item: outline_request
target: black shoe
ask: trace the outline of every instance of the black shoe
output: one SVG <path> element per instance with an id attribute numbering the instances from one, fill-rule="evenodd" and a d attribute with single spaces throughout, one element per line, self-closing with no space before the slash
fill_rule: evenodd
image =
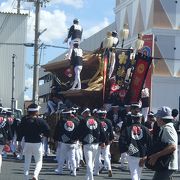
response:
<path id="1" fill-rule="evenodd" d="M 108 177 L 112 177 L 112 170 L 109 170 L 108 173 Z"/>
<path id="2" fill-rule="evenodd" d="M 16 159 L 17 155 L 14 151 L 13 155 Z"/>
<path id="3" fill-rule="evenodd" d="M 102 172 L 104 168 L 103 166 L 99 171 L 99 173 L 103 173 Z"/>
<path id="4" fill-rule="evenodd" d="M 85 165 L 85 164 L 84 160 L 80 160 L 80 163 L 83 168 Z"/>
<path id="5" fill-rule="evenodd" d="M 79 171 L 81 169 L 77 168 L 76 167 L 76 171 Z"/>

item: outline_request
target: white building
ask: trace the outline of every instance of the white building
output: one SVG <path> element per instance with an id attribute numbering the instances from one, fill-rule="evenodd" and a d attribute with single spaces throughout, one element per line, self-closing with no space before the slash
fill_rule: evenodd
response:
<path id="1" fill-rule="evenodd" d="M 113 31 L 115 28 L 119 33 L 123 28 L 123 24 L 128 24 L 130 32 L 129 38 L 125 42 L 125 47 L 133 46 L 134 43 L 137 38 L 137 33 L 149 34 L 153 34 L 155 38 L 153 56 L 160 58 L 154 60 L 155 67 L 153 71 L 152 84 L 151 108 L 154 110 L 161 106 L 166 105 L 172 108 L 179 108 L 180 86 L 180 28 L 180 19 L 179 15 L 180 9 L 180 0 L 173 1 L 171 0 L 116 0 L 116 5 L 114 9 L 115 15 L 115 23 L 114 23 L 87 39 L 82 42 L 81 47 L 86 50 L 93 50 L 98 48 L 102 40 L 106 35 L 106 31 Z M 55 61 L 61 60 L 62 56 L 55 58 Z M 42 80 L 44 78 L 41 76 Z"/>
<path id="2" fill-rule="evenodd" d="M 1 74 L 0 83 L 0 98 L 4 107 L 11 107 L 12 87 L 12 57 L 14 53 L 15 55 L 15 88 L 14 97 L 17 102 L 17 107 L 23 109 L 24 105 L 24 90 L 25 74 L 24 70 L 25 60 L 25 48 L 23 44 L 26 42 L 27 28 L 27 15 L 23 14 L 5 13 L 0 12 L 0 17 L 0 70 L 0 76 Z"/>
<path id="3" fill-rule="evenodd" d="M 179 108 L 180 86 L 180 28 L 180 0 L 173 1 L 169 0 L 116 0 L 115 17 L 116 27 L 119 32 L 123 27 L 124 23 L 127 23 L 129 25 L 130 35 L 127 44 L 131 44 L 139 32 L 146 34 L 154 34 L 155 39 L 154 46 L 154 57 L 160 58 L 160 60 L 155 59 L 154 61 L 155 67 L 153 75 L 152 84 L 152 100 L 151 106 L 155 109 L 163 105 L 171 106 L 169 107 L 174 108 Z"/>

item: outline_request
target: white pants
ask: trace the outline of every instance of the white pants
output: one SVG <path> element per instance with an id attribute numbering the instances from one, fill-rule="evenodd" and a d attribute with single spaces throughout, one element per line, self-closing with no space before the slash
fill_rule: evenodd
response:
<path id="1" fill-rule="evenodd" d="M 102 153 L 102 157 L 104 158 L 104 165 L 107 166 L 108 171 L 109 170 L 113 170 L 111 169 L 110 154 L 110 145 L 107 145 L 103 148 L 102 149 L 99 145 L 98 150 L 95 161 L 94 174 L 98 174 L 101 167 L 102 166 L 101 161 L 101 155 Z"/>
<path id="2" fill-rule="evenodd" d="M 121 154 L 121 159 L 120 160 L 121 166 L 120 164 L 121 167 L 125 166 L 125 162 L 127 161 L 127 156 L 128 156 L 126 152 L 125 152 Z"/>
<path id="3" fill-rule="evenodd" d="M 37 180 L 42 167 L 43 153 L 42 143 L 26 143 L 25 141 L 24 150 L 25 161 L 24 170 L 25 180 L 29 180 L 29 170 L 32 156 L 34 156 L 35 161 L 35 165 L 34 176 Z"/>
<path id="4" fill-rule="evenodd" d="M 57 147 L 56 150 L 56 159 L 58 163 L 60 156 L 59 158 L 60 154 L 60 150 L 61 142 L 58 141 Z"/>
<path id="5" fill-rule="evenodd" d="M 82 70 L 82 66 L 75 66 L 74 69 L 75 75 L 75 79 L 72 87 L 73 89 L 77 87 L 75 86 L 79 86 L 76 88 L 81 89 L 81 83 L 80 74 Z"/>
<path id="6" fill-rule="evenodd" d="M 23 159 L 24 151 L 25 141 L 23 136 L 22 141 L 18 141 L 18 145 L 22 146 L 21 147 L 21 149 L 18 149 L 18 156 L 16 156 L 20 158 L 18 159 Z"/>
<path id="7" fill-rule="evenodd" d="M 2 161 L 2 153 L 4 146 L 5 145 L 0 145 L 0 172 L 1 174 Z"/>
<path id="8" fill-rule="evenodd" d="M 43 155 L 45 155 L 45 156 L 51 153 L 50 152 L 50 151 L 48 143 L 48 138 L 47 137 L 43 137 Z"/>
<path id="9" fill-rule="evenodd" d="M 81 159 L 82 157 L 82 152 L 81 143 L 80 145 L 79 141 L 77 141 L 75 152 L 76 165 L 77 169 L 80 165 L 80 160 L 83 160 Z"/>
<path id="10" fill-rule="evenodd" d="M 67 161 L 67 154 L 68 156 L 68 160 L 70 164 L 71 168 L 71 171 L 73 171 L 73 174 L 76 174 L 76 165 L 75 154 L 76 144 L 69 144 L 63 143 L 61 142 L 59 154 L 58 165 L 58 171 L 61 175 L 63 172 L 63 166 L 66 159 Z"/>
<path id="11" fill-rule="evenodd" d="M 86 180 L 94 180 L 93 175 L 93 171 L 95 158 L 98 151 L 98 148 L 99 144 L 85 144 L 83 150 L 84 150 L 84 154 L 87 167 L 86 172 Z"/>
<path id="12" fill-rule="evenodd" d="M 110 79 L 112 75 L 114 70 L 116 60 L 115 62 L 115 53 L 114 52 L 110 52 L 110 64 L 109 75 L 109 79 Z"/>
<path id="13" fill-rule="evenodd" d="M 10 147 L 12 152 L 15 153 L 17 149 L 17 134 L 15 133 L 13 137 L 11 144 L 10 142 Z"/>
<path id="14" fill-rule="evenodd" d="M 140 157 L 139 159 L 139 157 L 127 156 L 128 164 L 131 176 L 131 179 L 134 180 L 139 180 L 141 179 L 142 167 L 139 166 Z"/>
<path id="15" fill-rule="evenodd" d="M 149 111 L 149 107 L 145 107 L 144 109 L 143 107 L 141 111 L 144 117 L 144 122 L 148 121 L 147 120 L 148 113 Z"/>
<path id="16" fill-rule="evenodd" d="M 79 45 L 81 40 L 78 38 L 74 38 L 76 39 L 71 40 L 69 44 L 70 45 L 68 54 L 67 59 L 71 59 L 72 50 L 73 50 L 74 43 L 79 43 Z"/>
<path id="17" fill-rule="evenodd" d="M 178 171 L 180 171 L 180 145 L 178 145 Z"/>

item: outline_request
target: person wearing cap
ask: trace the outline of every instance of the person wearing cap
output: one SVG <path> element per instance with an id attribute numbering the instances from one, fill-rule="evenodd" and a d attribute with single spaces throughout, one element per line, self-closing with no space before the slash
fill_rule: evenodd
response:
<path id="1" fill-rule="evenodd" d="M 25 141 L 24 150 L 25 161 L 24 168 L 24 173 L 25 177 L 24 178 L 25 180 L 29 180 L 29 170 L 32 156 L 34 156 L 35 161 L 35 165 L 34 174 L 32 180 L 38 180 L 38 177 L 42 167 L 43 154 L 42 137 L 44 136 L 48 137 L 49 135 L 50 130 L 49 127 L 44 119 L 38 117 L 39 107 L 38 105 L 33 103 L 34 104 L 29 105 L 27 109 L 28 113 L 28 115 L 22 118 L 21 122 L 19 126 L 19 131 L 17 139 L 19 141 L 21 141 L 24 136 Z"/>
<path id="2" fill-rule="evenodd" d="M 81 48 L 80 48 L 78 43 L 74 43 L 74 46 L 71 57 L 71 65 L 72 65 L 74 69 L 75 77 L 73 85 L 71 89 L 69 90 L 80 90 L 81 88 L 81 80 L 80 76 L 83 66 L 83 52 Z"/>
<path id="3" fill-rule="evenodd" d="M 110 146 L 113 140 L 114 140 L 114 136 L 113 131 L 112 124 L 111 120 L 110 120 L 106 118 L 107 112 L 105 109 L 99 109 L 97 112 L 98 117 L 98 121 L 99 121 L 101 125 L 104 130 L 106 138 L 105 145 L 105 147 L 101 148 L 103 147 L 99 146 L 97 155 L 96 156 L 95 162 L 94 173 L 95 175 L 99 175 L 100 167 L 102 170 L 101 163 L 101 153 L 104 159 L 104 165 L 106 165 L 107 166 L 108 174 L 109 177 L 112 177 L 112 171 L 110 159 L 109 157 L 110 153 Z"/>
<path id="4" fill-rule="evenodd" d="M 127 103 L 123 106 L 125 107 L 121 110 L 120 115 L 122 121 L 121 122 L 117 124 L 119 128 L 119 132 L 121 136 L 121 134 L 122 130 L 126 127 L 131 125 L 132 122 L 131 117 L 131 105 Z M 120 169 L 125 170 L 127 169 L 127 157 L 126 148 L 124 151 L 124 148 L 121 148 L 120 151 L 120 161 L 119 159 L 120 165 Z"/>
<path id="5" fill-rule="evenodd" d="M 121 135 L 119 139 L 119 144 L 120 148 L 126 149 L 128 156 L 127 155 L 128 164 L 132 180 L 139 180 L 141 177 L 142 168 L 143 168 L 146 158 L 148 151 L 148 150 L 151 146 L 152 141 L 151 140 L 151 136 L 149 130 L 143 125 L 141 123 L 142 114 L 140 114 L 139 112 L 135 114 L 131 114 L 132 122 L 131 126 L 128 126 L 123 129 L 121 133 Z"/>
<path id="6" fill-rule="evenodd" d="M 172 179 L 172 176 L 175 171 L 178 170 L 178 140 L 177 133 L 173 125 L 173 118 L 171 109 L 168 107 L 164 106 L 160 108 L 155 115 L 157 119 L 158 126 L 161 127 L 161 130 L 159 134 L 159 137 L 161 137 L 161 142 L 167 143 L 167 145 L 165 148 L 158 152 L 153 154 L 149 157 L 148 162 L 150 165 L 154 165 L 159 158 L 161 157 L 172 153 L 172 158 L 169 164 L 168 169 L 161 170 L 155 171 L 153 178 L 153 180 L 160 180 L 158 179 L 168 180 Z"/>
<path id="7" fill-rule="evenodd" d="M 112 36 L 112 32 L 108 31 L 105 38 L 104 39 L 101 43 L 100 45 L 100 49 L 106 49 L 109 48 L 107 49 L 112 48 L 113 44 L 114 41 L 112 40 L 114 40 Z"/>
<path id="8" fill-rule="evenodd" d="M 74 43 L 76 43 L 80 44 L 81 39 L 82 37 L 83 29 L 79 23 L 79 21 L 76 17 L 73 21 L 73 25 L 70 27 L 67 38 L 64 40 L 64 43 L 67 43 L 69 38 L 71 38 L 71 40 L 69 44 L 70 44 L 70 46 L 67 58 L 68 59 L 70 60 L 71 59 L 71 55 Z"/>
<path id="9" fill-rule="evenodd" d="M 58 157 L 58 168 L 55 170 L 57 174 L 63 174 L 63 166 L 66 159 L 70 162 L 70 175 L 72 176 L 76 176 L 76 169 L 75 150 L 77 145 L 77 141 L 78 139 L 76 135 L 77 131 L 77 128 L 79 123 L 72 114 L 72 111 L 69 109 L 65 109 L 61 114 L 61 118 L 58 122 L 56 126 L 54 136 L 54 140 L 59 142 L 61 143 Z"/>
<path id="10" fill-rule="evenodd" d="M 144 122 L 146 122 L 148 117 L 149 108 L 150 104 L 150 100 L 149 89 L 147 88 L 143 88 L 141 92 L 141 100 L 142 104 L 141 111 L 144 117 Z"/>
<path id="11" fill-rule="evenodd" d="M 113 127 L 113 129 L 115 129 L 118 123 L 121 121 L 120 116 L 120 108 L 118 104 L 112 104 L 111 109 L 107 114 L 107 118 L 111 120 Z"/>
<path id="12" fill-rule="evenodd" d="M 98 109 L 96 107 L 95 110 L 94 108 L 92 112 L 93 116 L 93 117 L 98 118 L 98 112 L 97 114 Z"/>
<path id="13" fill-rule="evenodd" d="M 78 139 L 77 144 L 75 150 L 76 167 L 76 170 L 79 170 L 80 165 L 82 166 L 86 165 L 85 164 L 83 157 L 82 145 L 79 141 Z M 79 109 L 80 108 L 76 105 L 73 105 L 72 108 L 72 114 L 79 124 L 79 122 L 81 117 L 80 117 L 78 113 Z"/>
<path id="14" fill-rule="evenodd" d="M 112 47 L 116 48 L 119 43 L 118 34 L 116 30 L 114 30 L 113 32 L 112 30 L 113 43 Z"/>
<path id="15" fill-rule="evenodd" d="M 115 30 L 111 32 L 112 38 L 112 45 L 110 49 L 109 58 L 109 65 L 110 63 L 109 72 L 109 76 L 108 74 L 109 79 L 111 78 L 113 74 L 116 61 L 115 56 L 116 56 L 115 51 L 116 53 L 116 48 L 119 43 L 118 35 L 117 30 L 116 32 Z"/>
<path id="16" fill-rule="evenodd" d="M 61 101 L 61 98 L 59 98 L 58 94 L 55 94 L 51 93 L 47 103 L 47 108 L 45 114 L 50 115 L 54 114 L 58 109 L 58 103 L 63 101 Z"/>
<path id="17" fill-rule="evenodd" d="M 145 121 L 144 125 L 148 128 L 151 133 L 153 134 L 153 127 L 156 120 L 153 112 L 151 111 L 150 111 L 147 116 L 147 121 Z"/>
<path id="18" fill-rule="evenodd" d="M 179 116 L 179 111 L 176 109 L 172 109 L 172 115 L 174 119 L 173 122 L 175 128 L 178 136 L 178 169 L 180 172 L 180 120 L 178 114 Z"/>
<path id="19" fill-rule="evenodd" d="M 80 122 L 77 133 L 78 138 L 83 145 L 83 149 L 86 163 L 87 168 L 86 169 L 86 180 L 94 180 L 93 173 L 94 163 L 96 155 L 98 151 L 98 147 L 100 143 L 104 148 L 105 144 L 105 141 L 106 139 L 104 130 L 98 120 L 92 116 L 89 108 L 84 108 L 81 114 L 83 118 Z"/>
<path id="20" fill-rule="evenodd" d="M 9 123 L 6 118 L 6 115 L 2 113 L 0 115 L 0 172 L 1 174 L 2 160 L 2 154 L 4 147 L 4 145 L 9 144 L 10 144 L 10 142 L 12 139 L 12 134 L 11 129 Z"/>

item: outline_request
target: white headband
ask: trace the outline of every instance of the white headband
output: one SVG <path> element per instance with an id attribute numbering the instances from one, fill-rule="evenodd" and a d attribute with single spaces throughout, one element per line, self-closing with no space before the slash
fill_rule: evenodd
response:
<path id="1" fill-rule="evenodd" d="M 39 107 L 37 108 L 28 108 L 28 111 L 33 112 L 39 111 Z"/>
<path id="2" fill-rule="evenodd" d="M 97 113 L 101 114 L 99 113 L 103 114 L 106 114 L 108 112 L 105 110 L 98 110 Z"/>
<path id="3" fill-rule="evenodd" d="M 81 113 L 81 115 L 87 111 L 91 111 L 89 110 L 91 109 L 87 108 Z"/>
<path id="4" fill-rule="evenodd" d="M 73 112 L 70 110 L 69 111 L 65 111 L 61 113 L 63 114 L 71 114 Z"/>

